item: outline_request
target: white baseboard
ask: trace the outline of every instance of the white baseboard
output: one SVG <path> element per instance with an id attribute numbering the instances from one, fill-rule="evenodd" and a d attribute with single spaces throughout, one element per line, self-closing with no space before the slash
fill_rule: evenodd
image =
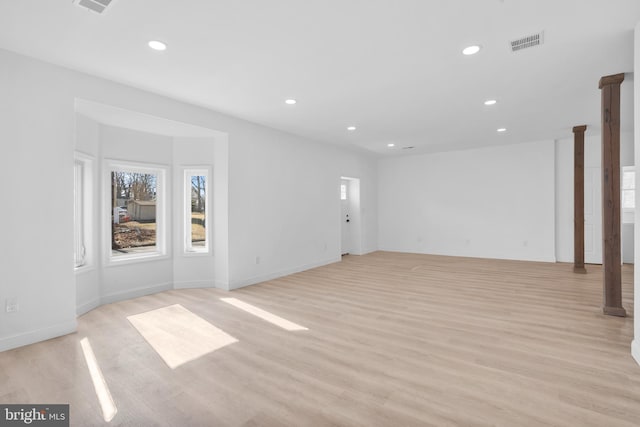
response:
<path id="1" fill-rule="evenodd" d="M 102 301 L 98 298 L 92 300 L 82 304 L 76 307 L 76 314 L 78 317 L 100 306 Z"/>
<path id="2" fill-rule="evenodd" d="M 229 282 L 227 281 L 221 281 L 217 280 L 215 281 L 214 282 L 214 288 L 227 291 L 230 290 L 229 287 Z"/>
<path id="3" fill-rule="evenodd" d="M 640 342 L 636 339 L 635 338 L 632 342 L 631 347 L 631 353 L 633 357 L 638 364 L 640 364 Z"/>
<path id="4" fill-rule="evenodd" d="M 237 289 L 243 287 L 263 282 L 307 270 L 338 262 L 341 260 L 341 256 L 335 257 L 317 262 L 304 265 L 275 272 L 257 276 L 232 282 L 229 285 L 229 290 Z"/>
<path id="5" fill-rule="evenodd" d="M 132 289 L 120 292 L 113 293 L 101 296 L 100 301 L 100 305 L 102 305 L 139 297 L 174 289 L 172 282 L 165 283 Z"/>
<path id="6" fill-rule="evenodd" d="M 0 339 L 0 352 L 47 340 L 72 333 L 77 330 L 77 323 L 75 319 L 74 320 L 57 324 L 49 327 L 27 332 L 22 334 L 18 334 Z"/>
<path id="7" fill-rule="evenodd" d="M 174 289 L 180 289 L 201 288 L 211 288 L 215 287 L 214 281 L 208 280 L 202 280 L 200 281 L 192 281 L 178 282 L 174 282 Z"/>
<path id="8" fill-rule="evenodd" d="M 557 263 L 555 255 L 535 257 L 521 257 L 506 255 L 502 255 L 458 252 L 442 251 L 431 251 L 415 249 L 402 249 L 396 248 L 382 247 L 376 251 L 398 253 L 419 254 L 451 257 L 500 260 L 515 261 L 536 262 Z"/>

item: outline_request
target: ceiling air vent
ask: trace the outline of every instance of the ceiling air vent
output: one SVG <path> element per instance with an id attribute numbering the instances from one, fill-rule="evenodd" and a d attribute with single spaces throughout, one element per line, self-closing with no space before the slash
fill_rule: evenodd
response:
<path id="1" fill-rule="evenodd" d="M 512 52 L 516 52 L 524 49 L 540 45 L 544 42 L 544 32 L 540 32 L 535 34 L 520 38 L 516 40 L 510 42 Z"/>
<path id="2" fill-rule="evenodd" d="M 74 0 L 74 3 L 80 6 L 95 12 L 102 14 L 112 2 L 114 0 Z"/>

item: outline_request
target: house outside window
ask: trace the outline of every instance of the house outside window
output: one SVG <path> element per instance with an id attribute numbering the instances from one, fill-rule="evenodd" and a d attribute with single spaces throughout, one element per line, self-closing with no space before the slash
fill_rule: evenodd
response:
<path id="1" fill-rule="evenodd" d="M 106 190 L 108 211 L 107 216 L 108 226 L 107 241 L 110 248 L 108 261 L 133 260 L 161 256 L 166 254 L 165 241 L 166 227 L 164 211 L 166 195 L 164 184 L 166 168 L 160 166 L 138 163 L 111 161 L 107 161 Z"/>

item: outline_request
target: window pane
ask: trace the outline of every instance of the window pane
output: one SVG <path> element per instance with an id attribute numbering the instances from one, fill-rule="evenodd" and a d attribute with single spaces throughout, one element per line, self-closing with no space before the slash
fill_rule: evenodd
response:
<path id="1" fill-rule="evenodd" d="M 633 190 L 623 190 L 622 193 L 622 207 L 625 208 L 630 209 L 634 209 L 635 207 L 635 190 L 631 189 Z"/>
<path id="2" fill-rule="evenodd" d="M 196 175 L 190 177 L 191 183 L 191 194 L 190 198 L 191 206 L 191 248 L 206 248 L 206 176 L 200 175 Z"/>
<path id="3" fill-rule="evenodd" d="M 156 234 L 157 230 L 156 217 L 157 189 L 157 174 L 117 170 L 111 172 L 112 187 L 111 196 L 112 230 L 112 256 L 129 254 L 156 252 Z"/>
<path id="4" fill-rule="evenodd" d="M 623 189 L 634 189 L 635 187 L 635 171 L 624 171 L 623 173 L 622 186 Z"/>
<path id="5" fill-rule="evenodd" d="M 347 188 L 346 184 L 341 184 L 340 190 L 341 192 L 341 200 L 347 200 Z"/>

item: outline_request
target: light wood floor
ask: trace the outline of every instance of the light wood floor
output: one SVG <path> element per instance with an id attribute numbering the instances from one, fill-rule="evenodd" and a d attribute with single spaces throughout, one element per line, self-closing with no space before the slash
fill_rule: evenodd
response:
<path id="1" fill-rule="evenodd" d="M 104 306 L 80 317 L 78 333 L 0 354 L 0 403 L 70 403 L 72 426 L 104 425 L 79 342 L 88 336 L 119 411 L 111 425 L 136 426 L 159 425 L 184 426 L 568 426 L 640 426 L 640 368 L 629 354 L 634 319 L 601 315 L 601 271 L 599 266 L 588 266 L 589 275 L 573 275 L 571 265 L 488 260 L 379 252 L 361 257 L 349 256 L 341 262 L 228 293 L 212 289 L 176 290 Z M 173 304 L 180 304 L 240 341 L 172 370 L 165 364 L 125 317 Z M 219 300 L 229 295 L 307 327 L 308 331 L 288 332 Z M 632 266 L 623 267 L 624 307 L 632 314 Z"/>

